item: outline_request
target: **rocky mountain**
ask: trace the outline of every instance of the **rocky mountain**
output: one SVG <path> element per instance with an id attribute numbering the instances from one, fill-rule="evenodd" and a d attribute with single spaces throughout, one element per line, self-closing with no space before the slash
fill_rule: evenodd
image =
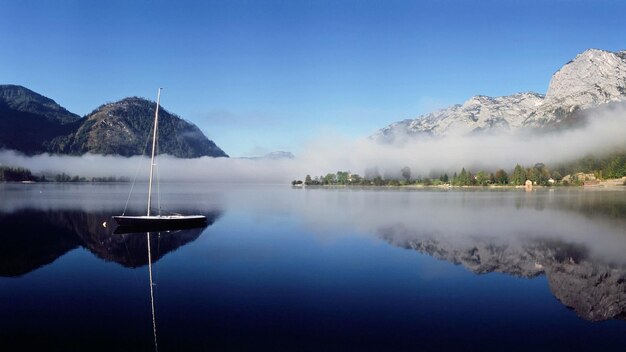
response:
<path id="1" fill-rule="evenodd" d="M 0 85 L 0 148 L 18 150 L 28 154 L 41 153 L 47 151 L 47 142 L 57 136 L 66 134 L 76 127 L 76 123 L 80 120 L 79 116 L 70 112 L 52 100 L 21 86 L 11 85 Z"/>
<path id="2" fill-rule="evenodd" d="M 138 97 L 128 98 L 101 106 L 88 115 L 82 118 L 68 111 L 52 100 L 21 86 L 9 85 L 0 85 L 0 149 L 12 149 L 31 155 L 45 152 L 62 154 L 81 155 L 87 153 L 120 155 L 124 156 L 141 155 L 146 147 L 146 142 L 152 127 L 156 103 Z M 182 158 L 191 158 L 203 156 L 228 157 L 228 155 L 202 133 L 198 127 L 160 107 L 159 120 L 159 152 Z"/>
<path id="3" fill-rule="evenodd" d="M 474 96 L 462 104 L 455 105 L 432 113 L 394 123 L 380 130 L 372 136 L 376 140 L 387 142 L 396 141 L 400 138 L 410 138 L 421 135 L 441 136 L 514 129 L 548 127 L 568 123 L 568 119 L 579 118 L 581 112 L 600 105 L 613 102 L 626 101 L 626 51 L 612 52 L 595 49 L 590 49 L 578 55 L 554 74 L 545 95 L 529 92 L 500 97 Z"/>
<path id="4" fill-rule="evenodd" d="M 610 102 L 622 100 L 626 97 L 626 51 L 613 52 L 591 49 L 579 54 L 576 58 L 565 65 L 553 75 L 545 99 L 545 111 L 554 106 L 571 107 L 583 109 Z"/>
<path id="5" fill-rule="evenodd" d="M 139 155 L 144 153 L 148 136 L 152 127 L 156 104 L 148 100 L 136 97 L 132 97 L 101 106 L 81 120 L 81 124 L 76 131 L 64 136 L 56 137 L 50 144 L 50 150 L 57 153 L 78 154 L 90 153 L 99 154 L 116 154 L 124 156 Z M 192 158 L 204 156 L 227 157 L 227 154 L 212 141 L 206 138 L 199 128 L 175 115 L 160 107 L 159 112 L 158 149 L 160 153 L 167 154 L 182 158 Z"/>

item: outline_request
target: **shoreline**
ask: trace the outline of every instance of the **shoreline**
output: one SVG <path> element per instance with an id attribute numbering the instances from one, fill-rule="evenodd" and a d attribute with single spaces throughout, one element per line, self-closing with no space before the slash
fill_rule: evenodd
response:
<path id="1" fill-rule="evenodd" d="M 505 190 L 520 189 L 524 190 L 545 189 L 594 189 L 598 188 L 607 189 L 626 189 L 626 177 L 621 178 L 604 180 L 594 184 L 580 185 L 554 185 L 550 186 L 534 185 L 528 189 L 523 185 L 516 186 L 510 185 L 494 185 L 482 186 L 478 185 L 458 186 L 448 184 L 434 185 L 413 184 L 407 185 L 343 185 L 339 184 L 321 185 L 292 185 L 292 188 L 298 189 L 311 188 L 363 188 L 392 189 L 440 189 L 444 190 L 451 189 L 500 189 Z"/>

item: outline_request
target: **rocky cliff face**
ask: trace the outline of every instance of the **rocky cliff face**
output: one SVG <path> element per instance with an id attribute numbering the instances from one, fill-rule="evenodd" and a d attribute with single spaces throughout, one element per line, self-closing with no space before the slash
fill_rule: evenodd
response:
<path id="1" fill-rule="evenodd" d="M 565 65 L 553 75 L 546 95 L 529 92 L 494 98 L 483 96 L 474 96 L 461 105 L 457 105 L 415 118 L 394 123 L 378 131 L 372 138 L 381 141 L 395 141 L 399 138 L 410 137 L 419 135 L 442 136 L 524 128 L 537 128 L 561 122 L 575 116 L 576 112 L 587 110 L 606 103 L 626 101 L 626 51 L 613 52 L 591 49 L 580 54 L 573 60 Z"/>
<path id="2" fill-rule="evenodd" d="M 610 102 L 623 100 L 626 96 L 626 51 L 618 52 L 612 52 L 594 49 L 590 49 L 580 54 L 573 60 L 565 65 L 553 75 L 545 99 L 545 106 L 552 106 L 575 107 L 583 109 Z"/>
<path id="3" fill-rule="evenodd" d="M 535 113 L 537 109 L 543 102 L 544 96 L 534 93 L 521 93 L 510 96 L 498 97 L 476 96 L 471 98 L 461 105 L 455 105 L 414 119 L 405 120 L 391 125 L 379 131 L 377 137 L 394 139 L 404 135 L 425 135 L 438 136 L 460 134 L 465 134 L 476 131 L 518 128 L 522 126 L 527 119 Z"/>

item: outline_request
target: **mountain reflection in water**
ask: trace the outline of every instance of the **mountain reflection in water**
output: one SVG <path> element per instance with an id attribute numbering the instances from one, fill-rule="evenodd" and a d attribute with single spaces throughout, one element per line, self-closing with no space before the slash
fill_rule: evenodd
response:
<path id="1" fill-rule="evenodd" d="M 0 213 L 0 226 L 3 230 L 0 235 L 0 276 L 15 277 L 24 275 L 54 261 L 68 252 L 79 247 L 85 248 L 103 260 L 115 262 L 125 267 L 134 268 L 146 265 L 148 261 L 146 236 L 138 233 L 114 234 L 115 226 L 103 226 L 103 222 L 110 221 L 110 212 L 90 212 L 79 210 L 51 210 L 23 209 L 10 213 Z M 150 237 L 153 248 L 152 261 L 155 262 L 168 253 L 197 239 L 203 231 L 203 227 L 166 232 L 155 233 Z M 219 210 L 204 212 L 207 217 L 207 225 L 211 226 L 222 214 Z"/>
<path id="2" fill-rule="evenodd" d="M 550 200 L 563 212 L 551 219 L 543 218 L 541 212 L 515 219 L 499 218 L 497 211 L 488 215 L 492 220 L 478 221 L 482 225 L 464 228 L 442 225 L 438 229 L 426 228 L 410 220 L 379 227 L 377 231 L 381 238 L 393 245 L 415 251 L 462 266 L 476 274 L 485 274 L 495 272 L 526 278 L 545 275 L 554 296 L 566 306 L 574 310 L 580 317 L 592 321 L 615 319 L 626 319 L 626 258 L 618 254 L 626 251 L 626 203 L 623 192 L 613 193 L 596 192 L 577 199 L 559 198 Z M 517 209 L 531 208 L 542 211 L 548 198 L 518 197 L 515 203 Z M 575 227 L 585 230 L 584 236 L 577 236 L 576 231 L 568 232 Z M 449 218 L 448 222 L 455 223 L 459 219 Z M 524 225 L 507 226 L 517 222 Z"/>

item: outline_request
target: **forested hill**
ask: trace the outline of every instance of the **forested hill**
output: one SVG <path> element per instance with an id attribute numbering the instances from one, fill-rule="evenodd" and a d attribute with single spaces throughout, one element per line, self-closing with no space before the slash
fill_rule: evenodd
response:
<path id="1" fill-rule="evenodd" d="M 42 153 L 81 155 L 87 153 L 129 156 L 143 154 L 146 141 L 152 127 L 156 103 L 145 99 L 134 97 L 103 105 L 82 118 L 68 111 L 52 100 L 21 86 L 11 85 L 0 85 L 0 149 L 11 149 L 30 155 Z M 204 156 L 219 157 L 229 157 L 226 153 L 204 135 L 197 126 L 160 107 L 159 120 L 159 153 L 184 158 L 191 158 Z"/>
<path id="2" fill-rule="evenodd" d="M 17 150 L 27 154 L 47 152 L 47 142 L 57 136 L 66 134 L 76 127 L 76 122 L 80 120 L 79 116 L 68 111 L 52 100 L 23 87 L 14 85 L 0 85 L 0 149 L 8 149 Z"/>
<path id="3" fill-rule="evenodd" d="M 76 131 L 68 135 L 55 138 L 52 142 L 50 147 L 51 151 L 60 153 L 75 154 L 93 153 L 98 154 L 116 154 L 126 156 L 142 154 L 153 123 L 156 103 L 142 98 L 132 97 L 101 106 L 85 117 Z M 204 156 L 221 157 L 227 157 L 227 154 L 212 141 L 206 138 L 199 128 L 175 115 L 160 107 L 159 112 L 159 135 L 158 139 L 159 153 L 169 154 L 181 158 L 191 158 Z"/>

